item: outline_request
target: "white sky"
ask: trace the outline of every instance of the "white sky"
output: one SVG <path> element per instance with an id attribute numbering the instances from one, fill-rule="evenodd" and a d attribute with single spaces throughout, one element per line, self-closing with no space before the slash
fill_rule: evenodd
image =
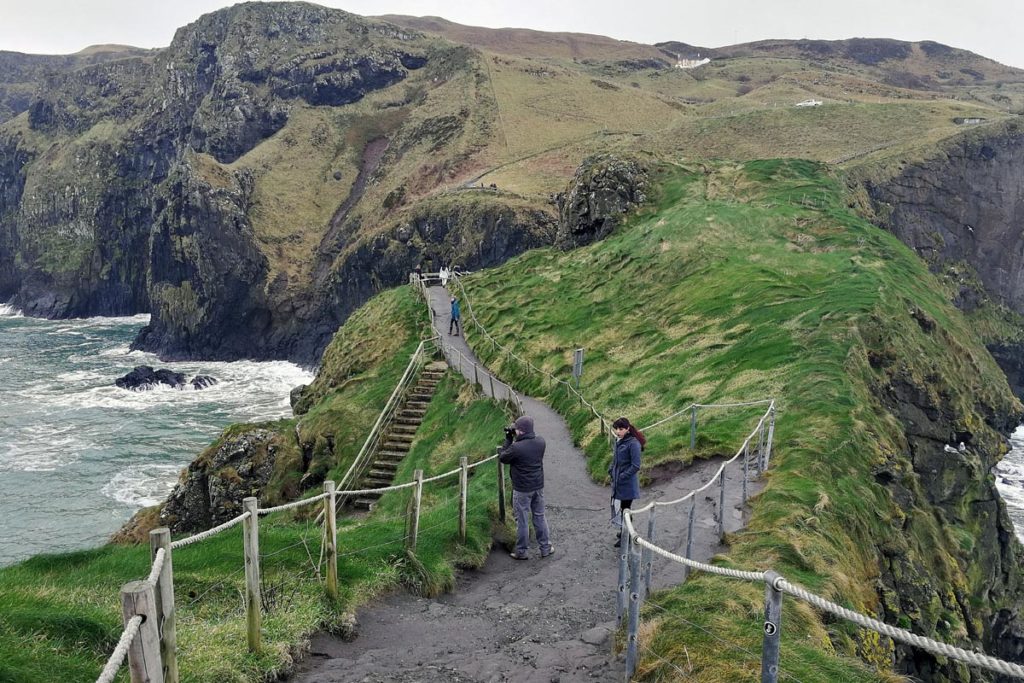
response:
<path id="1" fill-rule="evenodd" d="M 931 40 L 966 49 L 1009 65 L 1024 68 L 1024 0 L 703 0 L 504 0 L 321 0 L 318 4 L 336 7 L 361 15 L 399 14 L 440 16 L 462 24 L 492 27 L 516 27 L 598 34 L 645 43 L 675 40 L 706 47 L 715 47 L 769 38 L 840 39 L 858 37 Z M 0 0 L 0 49 L 43 54 L 69 54 L 92 44 L 113 43 L 147 47 L 167 47 L 176 28 L 191 22 L 203 14 L 235 3 L 222 0 Z"/>

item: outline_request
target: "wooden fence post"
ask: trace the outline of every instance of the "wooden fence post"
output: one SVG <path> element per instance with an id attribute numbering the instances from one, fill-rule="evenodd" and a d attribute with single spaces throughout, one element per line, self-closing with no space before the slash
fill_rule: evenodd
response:
<path id="1" fill-rule="evenodd" d="M 139 630 L 128 651 L 128 662 L 132 683 L 163 683 L 163 673 L 160 658 L 160 640 L 158 630 L 158 615 L 154 588 L 146 581 L 133 581 L 123 585 L 121 591 L 122 612 L 125 625 L 136 615 L 142 615 L 143 621 Z"/>
<path id="2" fill-rule="evenodd" d="M 781 578 L 775 571 L 767 571 L 765 575 L 766 586 L 765 593 L 765 604 L 764 633 L 762 647 L 762 664 L 761 679 L 762 683 L 777 683 L 779 671 L 780 638 L 782 611 L 781 606 L 783 594 L 774 585 L 775 580 Z"/>
<path id="3" fill-rule="evenodd" d="M 473 364 L 474 372 L 474 389 L 482 386 L 479 379 L 478 364 L 474 362 Z"/>
<path id="4" fill-rule="evenodd" d="M 697 419 L 697 407 L 695 404 L 691 409 L 690 432 L 690 448 L 692 451 L 695 447 L 696 441 Z"/>
<path id="5" fill-rule="evenodd" d="M 255 497 L 248 497 L 243 500 L 243 510 L 250 513 L 243 523 L 243 540 L 245 560 L 246 596 L 247 640 L 249 651 L 255 653 L 261 650 L 261 604 L 259 540 L 258 502 Z"/>
<path id="6" fill-rule="evenodd" d="M 725 521 L 725 486 L 726 482 L 725 473 L 725 468 L 723 467 L 720 473 L 719 512 L 719 527 L 718 531 L 720 540 L 724 539 Z"/>
<path id="7" fill-rule="evenodd" d="M 335 492 L 336 484 L 333 480 L 325 480 L 324 487 L 327 496 L 324 500 L 325 524 L 325 545 L 327 564 L 326 589 L 329 598 L 336 602 L 338 598 L 337 549 L 336 500 Z"/>
<path id="8" fill-rule="evenodd" d="M 460 459 L 460 490 L 459 513 L 459 535 L 460 543 L 465 544 L 467 540 L 467 520 L 468 498 L 468 457 L 462 456 Z"/>
<path id="9" fill-rule="evenodd" d="M 164 683 L 178 683 L 179 677 L 176 655 L 176 621 L 171 541 L 169 528 L 163 527 L 150 531 L 151 555 L 154 559 L 159 549 L 164 549 L 164 563 L 154 590 L 158 611 L 158 627 Z"/>
<path id="10" fill-rule="evenodd" d="M 414 472 L 414 480 L 416 484 L 411 495 L 406 526 L 407 531 L 406 544 L 407 549 L 415 552 L 418 540 L 420 509 L 422 499 L 423 469 L 416 469 Z"/>
<path id="11" fill-rule="evenodd" d="M 499 510 L 499 520 L 504 523 L 506 520 L 506 493 L 503 464 L 501 463 L 500 458 L 496 459 L 497 467 L 498 498 Z"/>

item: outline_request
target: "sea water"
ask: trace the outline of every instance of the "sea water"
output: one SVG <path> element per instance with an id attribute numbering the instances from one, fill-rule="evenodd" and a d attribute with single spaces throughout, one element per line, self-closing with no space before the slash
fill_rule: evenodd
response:
<path id="1" fill-rule="evenodd" d="M 996 484 L 1001 496 L 1006 503 L 1009 515 L 1013 523 L 1018 539 L 1024 542 L 1024 424 L 1010 436 L 1010 450 L 995 468 Z"/>
<path id="2" fill-rule="evenodd" d="M 152 354 L 128 350 L 130 342 L 141 327 L 148 323 L 148 316 L 50 321 L 22 316 L 10 306 L 0 305 L 0 567 L 39 553 L 66 551 L 99 546 L 140 508 L 161 502 L 175 485 L 180 471 L 230 424 L 290 416 L 289 393 L 294 386 L 312 381 L 312 374 L 288 362 L 162 362 Z M 113 382 L 139 365 L 167 368 L 191 378 L 198 373 L 213 376 L 220 382 L 204 390 L 162 388 L 138 392 L 117 388 Z"/>

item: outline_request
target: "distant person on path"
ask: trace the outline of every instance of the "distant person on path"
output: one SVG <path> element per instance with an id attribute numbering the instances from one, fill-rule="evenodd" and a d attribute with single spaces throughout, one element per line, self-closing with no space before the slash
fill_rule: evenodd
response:
<path id="1" fill-rule="evenodd" d="M 421 264 L 417 264 L 414 270 L 415 276 L 416 274 L 417 281 L 423 281 L 423 276 Z"/>
<path id="2" fill-rule="evenodd" d="M 442 266 L 439 272 L 440 281 L 443 287 L 447 287 L 447 283 L 450 276 L 450 272 L 446 267 Z"/>
<path id="3" fill-rule="evenodd" d="M 543 490 L 544 484 L 543 459 L 546 447 L 546 441 L 534 433 L 534 419 L 525 415 L 518 418 L 513 425 L 505 429 L 505 443 L 499 450 L 499 461 L 509 465 L 513 489 L 513 510 L 517 527 L 517 542 L 511 557 L 517 560 L 528 560 L 529 526 L 528 513 L 532 514 L 532 519 L 542 559 L 549 556 L 555 551 L 549 540 L 549 532 L 545 517 Z"/>
<path id="4" fill-rule="evenodd" d="M 612 460 L 608 471 L 611 478 L 612 496 L 612 524 L 619 529 L 614 547 L 621 547 L 622 511 L 631 508 L 632 502 L 639 497 L 639 473 L 641 466 L 641 453 L 646 441 L 645 437 L 623 416 L 612 422 L 612 429 L 616 439 L 614 446 Z"/>
<path id="5" fill-rule="evenodd" d="M 451 297 L 451 317 L 449 329 L 449 334 L 452 335 L 459 336 L 460 324 L 460 306 L 456 297 Z"/>

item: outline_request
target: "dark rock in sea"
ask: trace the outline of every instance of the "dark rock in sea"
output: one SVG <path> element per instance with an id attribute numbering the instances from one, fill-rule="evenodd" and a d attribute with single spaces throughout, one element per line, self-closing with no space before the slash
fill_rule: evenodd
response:
<path id="1" fill-rule="evenodd" d="M 196 375 L 190 382 L 191 386 L 196 390 L 204 389 L 212 386 L 218 383 L 218 379 L 205 375 Z"/>
<path id="2" fill-rule="evenodd" d="M 158 384 L 163 384 L 180 389 L 186 385 L 185 375 L 164 369 L 156 370 L 149 366 L 138 366 L 129 373 L 115 381 L 115 386 L 134 391 L 146 391 L 154 389 Z"/>

